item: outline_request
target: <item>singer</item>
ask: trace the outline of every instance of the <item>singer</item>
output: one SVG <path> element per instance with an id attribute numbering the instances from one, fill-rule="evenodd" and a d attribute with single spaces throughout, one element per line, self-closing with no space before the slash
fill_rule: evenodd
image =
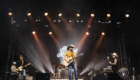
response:
<path id="1" fill-rule="evenodd" d="M 75 76 L 75 80 L 78 80 L 77 71 L 77 69 L 75 65 L 75 61 L 74 57 L 76 56 L 77 59 L 78 55 L 77 57 L 75 53 L 73 50 L 74 47 L 72 46 L 68 46 L 67 49 L 68 50 L 65 54 L 64 56 L 64 60 L 66 60 L 66 62 L 70 63 L 68 62 L 70 61 L 67 61 L 66 57 L 68 58 L 72 57 L 74 62 L 73 62 L 69 64 L 68 68 L 68 72 L 69 80 L 71 80 L 71 66 L 74 70 Z"/>

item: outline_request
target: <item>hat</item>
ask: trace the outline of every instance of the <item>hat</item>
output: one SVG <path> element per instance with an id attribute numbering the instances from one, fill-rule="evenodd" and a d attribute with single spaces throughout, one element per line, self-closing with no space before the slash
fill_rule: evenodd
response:
<path id="1" fill-rule="evenodd" d="M 67 50 L 69 50 L 69 48 L 75 48 L 71 45 L 67 47 Z"/>
<path id="2" fill-rule="evenodd" d="M 13 62 L 13 64 L 16 64 L 16 62 Z"/>
<path id="3" fill-rule="evenodd" d="M 114 54 L 110 54 L 116 56 L 117 57 L 119 56 L 115 53 L 112 53 Z"/>

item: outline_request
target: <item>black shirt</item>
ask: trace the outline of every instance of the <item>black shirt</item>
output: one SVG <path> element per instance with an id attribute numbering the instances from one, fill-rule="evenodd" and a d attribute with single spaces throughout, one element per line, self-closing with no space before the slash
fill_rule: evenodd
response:
<path id="1" fill-rule="evenodd" d="M 118 66 L 118 59 L 116 65 L 113 65 L 111 66 L 117 68 Z M 114 58 L 112 62 L 113 64 L 116 58 Z"/>
<path id="2" fill-rule="evenodd" d="M 26 64 L 28 63 L 24 60 L 23 59 L 23 64 L 22 66 L 22 61 L 20 60 L 18 60 L 17 63 L 17 67 L 28 65 Z M 26 67 L 22 68 L 25 69 L 26 69 Z"/>

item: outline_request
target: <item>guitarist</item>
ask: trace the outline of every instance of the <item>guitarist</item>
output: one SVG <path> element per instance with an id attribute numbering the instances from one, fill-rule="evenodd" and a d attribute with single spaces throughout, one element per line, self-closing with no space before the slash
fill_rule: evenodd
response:
<path id="1" fill-rule="evenodd" d="M 66 60 L 66 62 L 68 62 L 69 63 L 69 61 L 67 61 L 67 58 L 69 58 L 72 57 L 73 58 L 75 57 L 77 58 L 78 56 L 76 56 L 75 52 L 73 50 L 74 47 L 73 46 L 69 46 L 67 48 L 68 51 L 65 53 L 65 55 L 64 55 L 64 60 Z M 69 76 L 69 80 L 71 80 L 71 66 L 74 69 L 74 73 L 75 73 L 75 80 L 78 80 L 78 76 L 77 76 L 77 69 L 75 65 L 75 59 L 74 59 L 74 62 L 71 63 L 71 64 L 69 64 L 69 66 L 68 66 L 68 76 Z M 66 58 L 66 57 L 68 57 Z"/>
<path id="2" fill-rule="evenodd" d="M 117 59 L 118 55 L 116 53 L 112 53 L 114 54 L 111 54 L 113 59 L 113 61 L 110 61 L 108 56 L 107 59 L 109 60 L 109 64 L 113 66 L 112 67 L 113 73 L 117 73 L 118 67 L 118 63 Z"/>
<path id="3" fill-rule="evenodd" d="M 23 68 L 23 71 L 19 71 L 19 80 L 22 80 L 22 76 L 23 76 L 23 80 L 26 80 L 26 70 L 25 70 L 27 66 L 26 63 L 26 61 L 24 60 L 22 55 L 20 55 L 20 60 L 17 61 L 17 65 L 18 67 L 22 66 L 26 66 Z"/>

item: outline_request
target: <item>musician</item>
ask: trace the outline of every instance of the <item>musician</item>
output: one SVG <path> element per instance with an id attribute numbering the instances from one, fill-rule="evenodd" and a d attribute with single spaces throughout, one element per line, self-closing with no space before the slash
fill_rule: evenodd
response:
<path id="1" fill-rule="evenodd" d="M 70 58 L 71 57 L 73 58 L 75 57 L 77 58 L 78 56 L 76 56 L 75 52 L 73 50 L 74 47 L 73 46 L 69 46 L 67 48 L 68 51 L 65 53 L 65 55 L 64 55 L 64 60 L 66 60 L 66 62 L 68 62 L 69 63 L 69 61 L 67 61 L 67 58 Z M 77 69 L 75 64 L 75 59 L 74 59 L 74 62 L 71 63 L 71 64 L 69 64 L 69 66 L 68 66 L 68 76 L 69 76 L 69 80 L 71 80 L 71 66 L 74 69 L 74 73 L 75 73 L 75 80 L 78 80 L 78 76 L 77 76 Z M 68 57 L 66 58 L 66 57 Z"/>
<path id="2" fill-rule="evenodd" d="M 24 56 L 20 55 L 20 59 L 21 60 L 17 61 L 17 65 L 18 67 L 22 66 L 26 66 L 23 68 L 23 71 L 19 71 L 19 80 L 22 80 L 22 76 L 23 76 L 23 80 L 26 80 L 26 70 L 25 70 L 27 66 L 26 63 L 26 62 L 23 57 Z"/>
<path id="3" fill-rule="evenodd" d="M 11 67 L 11 79 L 13 80 L 17 80 L 17 73 L 16 68 L 17 70 L 16 66 L 16 62 L 13 62 L 13 65 Z"/>
<path id="4" fill-rule="evenodd" d="M 117 59 L 118 55 L 115 53 L 114 53 L 112 54 L 111 54 L 113 59 L 112 63 L 110 60 L 109 63 L 110 65 L 111 63 L 112 67 L 113 73 L 117 73 L 118 67 L 118 63 Z M 109 57 L 107 57 L 108 59 L 109 61 Z"/>

